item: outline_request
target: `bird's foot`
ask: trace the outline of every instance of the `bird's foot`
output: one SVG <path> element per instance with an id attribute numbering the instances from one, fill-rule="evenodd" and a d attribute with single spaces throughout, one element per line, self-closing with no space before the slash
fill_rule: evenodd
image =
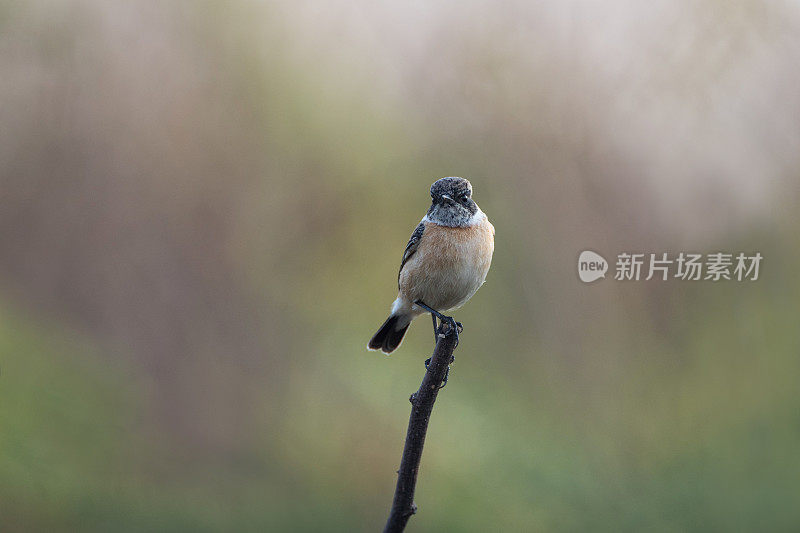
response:
<path id="1" fill-rule="evenodd" d="M 442 324 L 447 324 L 448 326 L 455 336 L 455 344 L 454 348 L 458 346 L 459 342 L 459 334 L 463 332 L 463 325 L 459 322 L 455 321 L 453 317 L 446 316 L 442 318 Z M 448 332 L 443 331 L 440 335 L 447 335 Z M 440 329 L 444 329 L 443 327 Z"/>
<path id="2" fill-rule="evenodd" d="M 444 315 L 426 304 L 421 300 L 416 300 L 414 303 L 420 307 L 431 313 L 437 340 L 440 335 L 444 335 L 448 334 L 443 329 L 444 324 L 448 324 L 456 336 L 456 347 L 459 340 L 458 336 L 463 330 L 463 325 L 460 323 L 455 321 L 453 317 Z M 436 320 L 437 316 L 441 322 L 438 331 L 436 329 Z"/>

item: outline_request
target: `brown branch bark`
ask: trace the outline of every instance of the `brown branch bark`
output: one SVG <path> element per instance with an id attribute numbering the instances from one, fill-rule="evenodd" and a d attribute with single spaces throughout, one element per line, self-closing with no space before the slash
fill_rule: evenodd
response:
<path id="1" fill-rule="evenodd" d="M 434 404 L 452 358 L 458 337 L 449 324 L 443 323 L 440 327 L 435 349 L 419 390 L 410 397 L 412 408 L 400 467 L 391 511 L 383 533 L 394 533 L 403 531 L 411 515 L 415 514 L 417 509 L 414 503 L 414 494 L 423 447 L 430 418 Z"/>

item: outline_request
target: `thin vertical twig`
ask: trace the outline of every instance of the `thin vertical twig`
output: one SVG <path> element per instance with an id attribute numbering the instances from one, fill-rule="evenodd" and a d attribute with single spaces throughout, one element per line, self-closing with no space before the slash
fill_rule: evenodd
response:
<path id="1" fill-rule="evenodd" d="M 442 323 L 438 331 L 437 342 L 432 356 L 419 390 L 410 396 L 412 407 L 397 483 L 390 514 L 384 529 L 384 533 L 402 532 L 411 516 L 416 513 L 417 508 L 414 502 L 414 495 L 418 472 L 429 421 L 438 393 L 444 380 L 457 343 L 457 334 L 448 323 Z"/>

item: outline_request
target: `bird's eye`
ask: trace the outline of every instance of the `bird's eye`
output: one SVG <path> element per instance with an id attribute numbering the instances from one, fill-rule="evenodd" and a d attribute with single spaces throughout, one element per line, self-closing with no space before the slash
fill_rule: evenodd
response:
<path id="1" fill-rule="evenodd" d="M 463 193 L 459 196 L 460 200 L 465 201 L 467 201 L 469 198 L 469 194 L 465 192 L 466 193 Z"/>

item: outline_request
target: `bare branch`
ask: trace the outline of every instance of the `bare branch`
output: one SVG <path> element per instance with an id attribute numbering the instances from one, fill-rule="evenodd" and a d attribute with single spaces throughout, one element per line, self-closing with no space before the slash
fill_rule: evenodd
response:
<path id="1" fill-rule="evenodd" d="M 458 337 L 456 333 L 448 323 L 444 322 L 439 329 L 436 346 L 419 390 L 410 397 L 412 408 L 408 426 L 406 439 L 397 481 L 391 512 L 384 529 L 384 533 L 394 533 L 403 531 L 411 515 L 415 514 L 417 509 L 414 503 L 414 494 L 423 447 L 432 410 L 449 365 L 452 360 Z"/>

